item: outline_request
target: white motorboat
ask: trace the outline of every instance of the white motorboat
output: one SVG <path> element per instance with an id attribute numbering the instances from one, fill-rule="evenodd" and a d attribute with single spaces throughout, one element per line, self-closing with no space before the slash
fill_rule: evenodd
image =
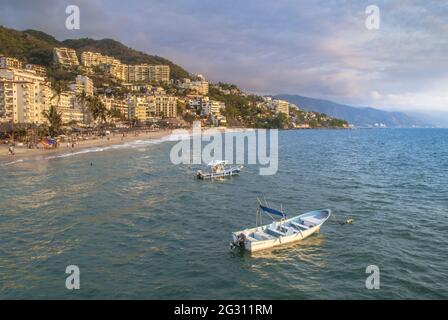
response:
<path id="1" fill-rule="evenodd" d="M 243 167 L 244 166 L 228 166 L 228 161 L 220 160 L 216 160 L 212 162 L 207 166 L 211 167 L 211 171 L 209 172 L 203 172 L 202 170 L 198 170 L 196 175 L 198 179 L 203 179 L 201 180 L 220 178 L 228 177 L 238 175 L 241 171 Z"/>
<path id="2" fill-rule="evenodd" d="M 281 211 L 265 206 L 260 203 L 257 213 L 257 227 L 233 232 L 232 237 L 231 247 L 240 247 L 251 252 L 262 250 L 302 240 L 321 230 L 321 228 L 324 222 L 328 220 L 331 214 L 331 209 L 324 209 L 308 212 L 289 219 L 288 220 L 282 209 Z M 261 225 L 261 213 L 266 213 L 273 219 L 272 223 L 265 225 Z M 276 220 L 273 216 L 281 216 L 280 220 Z"/>

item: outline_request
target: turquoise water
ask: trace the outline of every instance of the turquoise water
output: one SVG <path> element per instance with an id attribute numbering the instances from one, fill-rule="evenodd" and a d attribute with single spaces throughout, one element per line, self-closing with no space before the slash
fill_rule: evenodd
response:
<path id="1" fill-rule="evenodd" d="M 225 181 L 204 182 L 193 179 L 197 166 L 170 164 L 169 152 L 173 142 L 140 144 L 65 157 L 32 161 L 0 166 L 1 187 L 0 198 L 0 298 L 115 298 L 170 299 L 360 299 L 448 298 L 448 185 L 448 129 L 387 129 L 383 130 L 317 131 L 287 131 L 279 133 L 279 170 L 276 176 L 258 176 L 258 166 L 246 166 L 242 175 Z M 337 219 L 354 218 L 354 224 L 342 226 L 331 220 L 324 225 L 322 232 L 298 244 L 252 255 L 229 251 L 230 232 L 255 225 L 256 196 L 264 195 L 272 202 L 282 204 L 286 212 L 292 215 L 323 207 L 332 209 Z M 76 291 L 65 290 L 65 267 L 73 264 L 79 266 L 81 273 L 81 289 Z M 377 265 L 380 269 L 380 290 L 365 289 L 367 265 Z"/>

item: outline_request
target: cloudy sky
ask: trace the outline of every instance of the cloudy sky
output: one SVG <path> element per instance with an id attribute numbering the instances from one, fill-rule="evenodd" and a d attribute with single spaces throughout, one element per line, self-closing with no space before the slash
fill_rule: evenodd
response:
<path id="1" fill-rule="evenodd" d="M 86 37 L 116 39 L 135 49 L 169 58 L 191 72 L 204 74 L 209 80 L 235 83 L 247 91 L 263 94 L 288 93 L 328 99 L 338 102 L 361 106 L 369 105 L 387 110 L 426 111 L 435 110 L 448 112 L 448 1 L 371 0 L 367 1 L 326 0 L 316 1 L 211 0 L 35 0 L 1 0 L 0 25 L 21 30 L 31 28 L 47 32 L 59 39 Z M 81 12 L 81 30 L 67 30 L 65 26 L 65 7 L 71 4 L 78 5 Z M 381 21 L 380 30 L 368 30 L 365 25 L 367 5 L 379 6 Z"/>

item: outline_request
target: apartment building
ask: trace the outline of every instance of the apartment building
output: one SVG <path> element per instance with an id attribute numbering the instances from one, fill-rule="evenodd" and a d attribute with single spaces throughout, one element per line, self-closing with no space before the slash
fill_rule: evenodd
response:
<path id="1" fill-rule="evenodd" d="M 121 61 L 110 56 L 105 55 L 98 53 L 86 51 L 81 54 L 81 64 L 86 67 L 91 67 L 103 65 L 120 65 Z"/>
<path id="2" fill-rule="evenodd" d="M 29 123 L 42 124 L 44 119 L 41 111 L 49 109 L 51 91 L 49 83 L 45 82 L 44 78 L 39 76 L 34 72 L 24 70 L 0 68 L 0 121 L 11 123 Z"/>
<path id="3" fill-rule="evenodd" d="M 1 56 L 0 59 L 0 68 L 5 68 L 22 69 L 23 67 L 23 63 L 19 60 L 18 59 L 4 56 Z"/>
<path id="4" fill-rule="evenodd" d="M 153 101 L 155 105 L 155 115 L 158 117 L 170 118 L 174 118 L 177 117 L 177 102 L 178 98 L 174 96 L 172 96 L 161 94 L 155 94 L 150 96 L 149 97 L 150 101 Z"/>
<path id="5" fill-rule="evenodd" d="M 26 70 L 30 71 L 34 71 L 38 76 L 43 77 L 47 77 L 47 71 L 45 67 L 40 65 L 32 64 L 26 64 L 25 69 Z"/>
<path id="6" fill-rule="evenodd" d="M 85 92 L 87 96 L 92 96 L 94 93 L 94 87 L 92 79 L 86 76 L 80 75 L 79 74 L 76 78 L 75 83 L 74 83 L 70 85 L 70 89 L 76 94 L 80 94 L 83 92 Z"/>
<path id="7" fill-rule="evenodd" d="M 146 96 L 133 96 L 129 101 L 129 116 L 131 119 L 135 119 L 142 122 L 145 122 L 151 119 L 155 116 L 155 105 L 154 101 L 152 101 Z"/>
<path id="8" fill-rule="evenodd" d="M 277 113 L 283 113 L 289 116 L 289 109 L 291 104 L 287 101 L 283 100 L 279 100 L 273 99 L 271 97 L 267 97 L 263 100 L 265 100 L 266 107 L 276 112 Z"/>
<path id="9" fill-rule="evenodd" d="M 178 84 L 179 88 L 185 89 L 188 90 L 195 92 L 200 95 L 207 95 L 209 92 L 209 83 L 202 78 L 201 79 L 194 81 L 189 80 L 191 79 L 184 79 Z"/>
<path id="10" fill-rule="evenodd" d="M 225 108 L 225 104 L 222 102 L 211 100 L 207 101 L 204 101 L 201 106 L 201 114 L 205 116 L 214 115 L 219 115 L 221 114 L 221 110 Z"/>
<path id="11" fill-rule="evenodd" d="M 74 92 L 69 91 L 65 91 L 59 96 L 53 96 L 50 104 L 56 106 L 57 111 L 61 113 L 62 123 L 67 124 L 73 122 L 75 122 L 79 124 L 83 123 L 83 113 L 81 107 L 76 104 L 76 97 Z"/>
<path id="12" fill-rule="evenodd" d="M 108 65 L 105 69 L 107 73 L 116 78 L 122 81 L 127 82 L 139 82 L 143 83 L 152 82 L 169 82 L 170 72 L 170 67 L 167 65 L 149 65 L 145 64 L 141 65 L 131 65 L 120 64 L 116 65 Z"/>
<path id="13" fill-rule="evenodd" d="M 59 64 L 65 66 L 79 66 L 79 61 L 75 50 L 73 49 L 61 47 L 59 48 L 54 48 L 53 51 L 53 57 L 54 63 Z"/>
<path id="14" fill-rule="evenodd" d="M 105 95 L 102 95 L 99 97 L 101 101 L 105 106 L 107 110 L 110 110 L 115 109 L 119 110 L 125 119 L 129 119 L 129 113 L 128 100 L 125 98 L 121 98 L 115 97 L 113 96 L 109 97 Z"/>

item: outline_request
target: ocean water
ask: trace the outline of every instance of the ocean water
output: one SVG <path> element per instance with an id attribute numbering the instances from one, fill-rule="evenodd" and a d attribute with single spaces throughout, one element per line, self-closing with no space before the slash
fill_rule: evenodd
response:
<path id="1" fill-rule="evenodd" d="M 448 129 L 385 129 L 381 130 L 326 130 L 284 131 L 279 133 L 279 170 L 275 176 L 259 176 L 257 165 L 248 165 L 241 176 L 221 181 L 198 181 L 193 178 L 198 166 L 170 164 L 169 153 L 174 142 L 160 141 L 84 151 L 75 155 L 19 162 L 0 166 L 0 299 L 54 298 L 71 299 L 83 298 L 144 299 L 411 299 L 448 298 Z M 264 196 L 272 203 L 281 204 L 289 216 L 320 208 L 330 208 L 338 220 L 355 219 L 352 225 L 339 225 L 333 220 L 327 221 L 321 232 L 299 243 L 254 254 L 230 251 L 228 245 L 232 231 L 254 226 L 257 196 Z M 65 268 L 69 265 L 78 265 L 81 273 L 81 289 L 70 291 L 65 288 Z M 380 271 L 380 290 L 370 290 L 365 287 L 368 265 L 377 265 Z"/>

